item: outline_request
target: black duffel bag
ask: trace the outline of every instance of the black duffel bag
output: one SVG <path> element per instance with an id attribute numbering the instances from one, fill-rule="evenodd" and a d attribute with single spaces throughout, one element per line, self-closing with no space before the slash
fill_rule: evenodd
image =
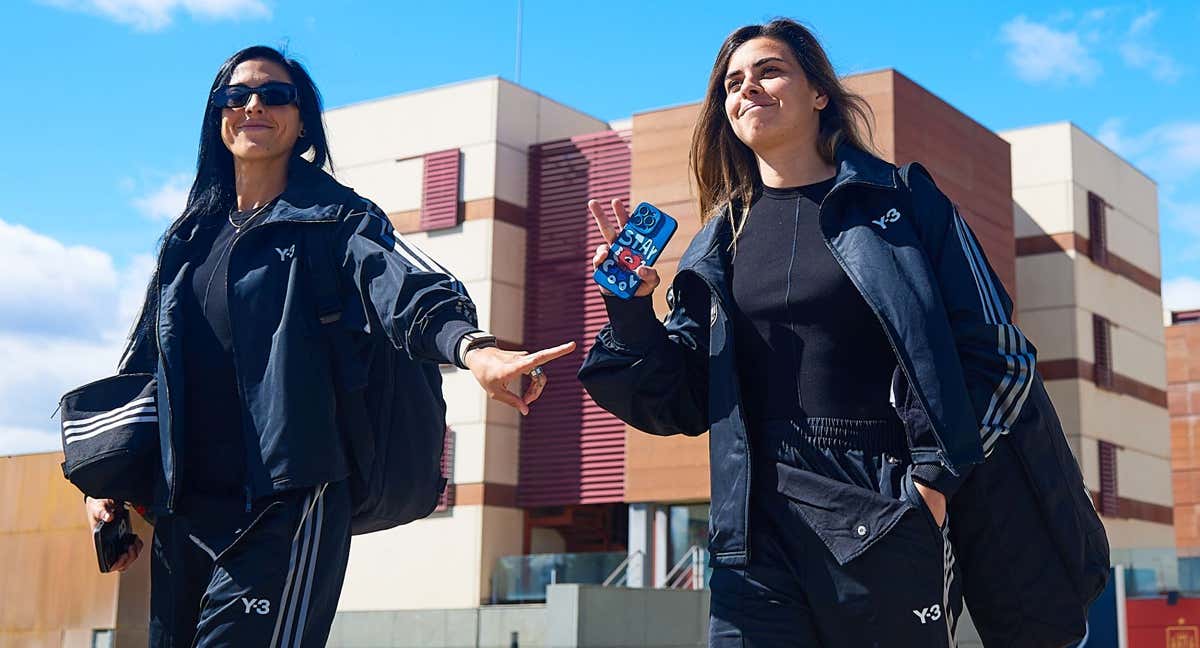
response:
<path id="1" fill-rule="evenodd" d="M 62 465 L 64 476 L 87 496 L 143 504 L 151 503 L 155 463 L 159 461 L 157 383 L 154 374 L 136 373 L 112 376 L 79 387 L 65 394 L 60 400 L 64 461 Z"/>
<path id="2" fill-rule="evenodd" d="M 1109 574 L 1109 546 L 1106 534 L 1041 379 L 1036 376 L 1026 403 L 1009 434 L 1001 437 L 984 463 L 976 466 L 951 501 L 951 538 L 963 578 L 964 600 L 986 648 L 1034 648 L 1067 646 L 1085 638 L 1088 608 L 1105 588 Z"/>

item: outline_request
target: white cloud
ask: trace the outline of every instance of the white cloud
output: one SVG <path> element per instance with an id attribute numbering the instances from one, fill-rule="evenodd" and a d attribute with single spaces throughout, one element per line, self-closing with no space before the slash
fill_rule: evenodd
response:
<path id="1" fill-rule="evenodd" d="M 14 427 L 0 427 L 0 456 L 43 452 L 60 449 L 58 435 L 54 430 L 48 430 Z"/>
<path id="2" fill-rule="evenodd" d="M 1185 70 L 1174 58 L 1159 50 L 1150 40 L 1149 32 L 1162 13 L 1157 10 L 1148 10 L 1134 18 L 1128 29 L 1128 36 L 1118 45 L 1118 50 L 1123 60 L 1129 67 L 1148 71 L 1153 78 L 1161 82 L 1173 83 L 1183 76 Z"/>
<path id="3" fill-rule="evenodd" d="M 1050 82 L 1060 83 L 1074 81 L 1086 83 L 1096 78 L 1101 70 L 1101 66 L 1084 45 L 1079 32 L 1071 30 L 1060 30 L 1043 23 L 1033 22 L 1021 14 L 1001 27 L 1001 37 L 1009 46 L 1008 58 L 1020 78 L 1033 83 Z"/>
<path id="4" fill-rule="evenodd" d="M 195 18 L 213 20 L 267 19 L 271 16 L 270 7 L 262 0 L 42 0 L 46 4 L 64 9 L 97 14 L 119 23 L 129 25 L 140 31 L 158 31 L 170 25 L 178 13 L 185 12 Z"/>
<path id="5" fill-rule="evenodd" d="M 1140 34 L 1148 31 L 1158 19 L 1162 11 L 1151 9 L 1136 17 L 1131 23 L 1129 30 L 1130 34 Z"/>
<path id="6" fill-rule="evenodd" d="M 1124 120 L 1114 118 L 1105 121 L 1101 126 L 1097 138 L 1120 154 L 1132 160 L 1143 170 L 1160 182 L 1173 183 L 1185 180 L 1200 173 L 1200 121 L 1182 121 L 1170 122 L 1151 127 L 1139 133 L 1126 134 Z"/>
<path id="7" fill-rule="evenodd" d="M 1020 15 L 1001 26 L 1001 39 L 1009 46 L 1008 57 L 1019 77 L 1031 83 L 1092 82 L 1101 72 L 1100 56 L 1115 55 L 1129 68 L 1147 72 L 1155 80 L 1167 83 L 1178 81 L 1187 72 L 1186 68 L 1154 42 L 1151 32 L 1162 15 L 1161 11 L 1152 9 L 1132 16 L 1126 24 L 1121 16 L 1129 16 L 1133 13 L 1128 7 L 1105 7 L 1088 10 L 1077 16 L 1073 11 L 1059 11 L 1040 23 Z"/>
<path id="8" fill-rule="evenodd" d="M 0 356 L 5 364 L 0 376 L 0 454 L 58 449 L 57 423 L 51 418 L 62 392 L 114 372 L 127 333 L 141 303 L 154 262 L 150 255 L 140 255 L 121 268 L 105 252 L 86 246 L 69 246 L 25 227 L 0 221 L 0 274 L 6 279 L 0 283 Z"/>
<path id="9" fill-rule="evenodd" d="M 1124 124 L 1124 120 L 1119 118 L 1111 118 L 1102 123 L 1096 135 L 1097 139 L 1114 151 L 1122 155 L 1130 155 L 1129 150 L 1132 145 L 1125 137 L 1122 131 Z"/>
<path id="10" fill-rule="evenodd" d="M 133 200 L 134 206 L 144 215 L 152 219 L 169 221 L 178 217 L 182 212 L 185 206 L 192 181 L 192 176 L 185 174 L 177 174 L 170 177 L 162 184 L 147 194 Z"/>
<path id="11" fill-rule="evenodd" d="M 1162 288 L 1163 304 L 1164 310 L 1168 311 L 1189 310 L 1200 309 L 1200 278 L 1184 276 L 1163 282 Z"/>

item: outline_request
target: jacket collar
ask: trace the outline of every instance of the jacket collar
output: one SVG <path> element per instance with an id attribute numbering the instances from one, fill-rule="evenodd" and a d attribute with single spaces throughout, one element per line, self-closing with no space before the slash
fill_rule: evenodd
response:
<path id="1" fill-rule="evenodd" d="M 866 184 L 887 189 L 898 189 L 896 170 L 893 165 L 847 143 L 843 142 L 835 149 L 835 162 L 838 170 L 834 187 L 846 183 L 855 183 Z"/>
<path id="2" fill-rule="evenodd" d="M 343 207 L 354 195 L 351 189 L 340 184 L 322 169 L 310 162 L 301 158 L 293 158 L 289 166 L 287 186 L 267 215 L 259 223 L 278 221 L 305 222 L 321 222 L 336 221 L 339 217 Z"/>

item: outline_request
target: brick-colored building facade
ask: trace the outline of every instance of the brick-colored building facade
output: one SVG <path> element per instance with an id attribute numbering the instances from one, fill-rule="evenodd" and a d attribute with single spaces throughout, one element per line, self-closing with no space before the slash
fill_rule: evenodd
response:
<path id="1" fill-rule="evenodd" d="M 1171 421 L 1171 447 L 1173 482 L 1175 501 L 1175 533 L 1178 552 L 1181 557 L 1200 557 L 1200 310 L 1173 314 L 1172 324 L 1166 328 L 1168 372 L 1168 404 Z"/>

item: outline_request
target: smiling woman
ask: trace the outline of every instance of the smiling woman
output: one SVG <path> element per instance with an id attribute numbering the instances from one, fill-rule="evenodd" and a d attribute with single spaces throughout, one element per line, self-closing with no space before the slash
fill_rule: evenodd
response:
<path id="1" fill-rule="evenodd" d="M 119 380 L 141 379 L 139 394 L 156 413 L 160 452 L 148 453 L 144 472 L 127 476 L 130 483 L 154 482 L 144 497 L 155 525 L 151 591 L 150 645 L 325 645 L 345 573 L 351 533 L 390 527 L 429 514 L 444 483 L 439 472 L 446 418 L 438 364 L 453 364 L 470 372 L 489 396 L 526 414 L 548 382 L 540 366 L 574 350 L 574 342 L 533 353 L 503 350 L 477 326 L 476 309 L 461 282 L 398 234 L 378 206 L 333 180 L 319 92 L 302 65 L 269 47 L 251 47 L 234 54 L 217 70 L 204 115 L 196 174 L 184 212 L 167 229 L 141 314 L 121 360 Z M 87 498 L 91 525 L 118 517 L 123 503 Z M 144 544 L 136 536 L 112 567 L 122 571 L 136 560 Z M 405 443 L 374 443 L 395 429 Z M 510 391 L 525 375 L 530 381 L 527 390 Z M 127 410 L 118 408 L 101 415 L 113 420 Z"/>
<path id="2" fill-rule="evenodd" d="M 1011 601 L 1027 598 L 1012 567 L 990 559 L 980 537 L 1009 537 L 1013 546 L 1045 532 L 1036 514 L 1007 525 L 1038 506 L 1038 497 L 1011 501 L 1004 528 L 981 527 L 969 510 L 998 511 L 985 475 L 1001 475 L 1012 484 L 1025 473 L 1011 458 L 1008 437 L 1027 402 L 1040 416 L 1026 438 L 1062 439 L 1053 411 L 1035 388 L 1035 349 L 1012 322 L 1012 304 L 957 209 L 918 164 L 899 169 L 871 153 L 869 108 L 841 84 L 813 31 L 790 19 L 737 28 L 719 47 L 692 140 L 690 157 L 703 225 L 681 258 L 666 301 L 672 311 L 660 322 L 650 299 L 660 280 L 653 267 L 636 269 L 643 283 L 633 299 L 604 298 L 610 322 L 599 334 L 578 374 L 594 401 L 635 428 L 657 434 L 711 435 L 710 646 L 954 646 L 964 583 L 982 583 L 971 609 L 1012 629 L 1029 625 Z M 1108 555 L 1099 521 L 1083 495 L 1082 477 L 1068 467 L 1050 492 L 1068 499 L 1084 524 L 1059 526 L 1064 550 L 1044 544 L 1046 561 L 1057 555 L 1088 556 L 1087 576 L 1108 571 Z M 595 199 L 588 206 L 605 241 L 628 220 L 621 201 L 613 201 L 616 229 Z M 1075 584 L 1060 580 L 1049 599 L 1068 601 L 1097 581 L 1082 576 Z M 1069 636 L 1082 620 L 1088 599 L 1055 630 Z M 607 245 L 591 251 L 594 265 L 604 261 Z M 995 449 L 988 471 L 971 472 Z M 1064 645 L 1018 639 L 1003 645 Z M 963 580 L 958 555 L 977 578 Z M 1039 449 L 1038 462 L 1058 458 Z M 956 495 L 968 505 L 955 512 Z"/>

